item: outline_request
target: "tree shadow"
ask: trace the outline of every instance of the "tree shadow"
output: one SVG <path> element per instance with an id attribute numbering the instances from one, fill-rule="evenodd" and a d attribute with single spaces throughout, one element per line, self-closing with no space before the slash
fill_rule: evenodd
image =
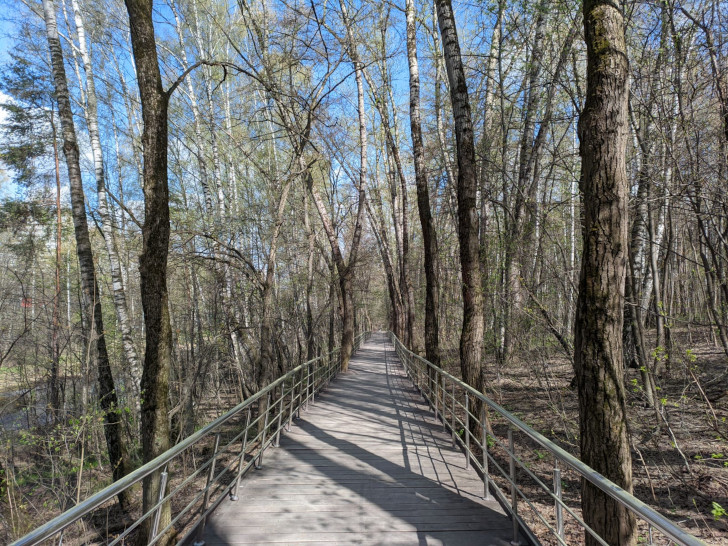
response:
<path id="1" fill-rule="evenodd" d="M 261 543 L 274 540 L 289 543 L 329 541 L 352 544 L 477 544 L 508 545 L 512 536 L 511 518 L 482 502 L 482 483 L 477 480 L 463 484 L 464 464 L 446 464 L 445 451 L 453 450 L 439 423 L 425 417 L 430 414 L 418 400 L 417 392 L 400 372 L 395 373 L 396 359 L 382 359 L 382 351 L 371 346 L 385 338 L 379 335 L 360 351 L 352 362 L 352 372 L 340 378 L 324 395 L 325 407 L 300 419 L 294 432 L 281 439 L 281 451 L 272 453 L 263 469 L 256 472 L 240 491 L 241 503 L 226 502 L 208 524 L 205 539 L 207 544 Z M 337 416 L 337 410 L 343 410 L 341 420 L 325 420 Z M 343 413 L 356 414 L 349 422 Z"/>

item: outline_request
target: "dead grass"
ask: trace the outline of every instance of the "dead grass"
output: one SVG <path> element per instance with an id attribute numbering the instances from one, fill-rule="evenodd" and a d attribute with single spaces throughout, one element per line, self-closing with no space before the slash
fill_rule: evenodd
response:
<path id="1" fill-rule="evenodd" d="M 672 332 L 675 342 L 668 370 L 662 370 L 657 377 L 660 417 L 659 427 L 655 410 L 648 405 L 641 388 L 639 370 L 626 370 L 628 415 L 633 445 L 634 495 L 692 534 L 711 544 L 728 544 L 728 516 L 720 511 L 728 508 L 728 362 L 722 351 L 707 341 L 705 332 L 690 336 L 687 331 Z M 574 373 L 570 361 L 556 353 L 550 354 L 542 349 L 523 355 L 511 368 L 498 370 L 494 363 L 485 369 L 489 396 L 572 454 L 578 457 L 578 394 L 569 387 Z M 517 449 L 530 469 L 548 485 L 553 483 L 553 459 L 531 442 L 519 438 Z M 578 513 L 580 484 L 576 476 L 565 470 L 562 477 L 566 502 Z M 538 487 L 529 484 L 526 491 L 533 496 L 545 517 L 553 525 L 553 503 Z M 580 543 L 581 535 L 576 525 L 566 525 L 567 543 Z M 526 518 L 541 537 L 546 535 L 547 527 L 533 515 Z M 505 438 L 506 426 L 494 421 L 495 437 Z M 639 539 L 648 542 L 648 526 L 642 525 Z M 656 531 L 653 537 L 656 543 L 663 543 Z M 544 539 L 544 543 L 551 544 L 557 541 Z M 523 474 L 525 483 L 533 483 Z"/>

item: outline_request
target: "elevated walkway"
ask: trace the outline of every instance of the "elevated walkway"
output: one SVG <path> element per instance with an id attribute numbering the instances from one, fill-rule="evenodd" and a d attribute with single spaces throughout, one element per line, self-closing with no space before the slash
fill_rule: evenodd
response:
<path id="1" fill-rule="evenodd" d="M 508 545 L 513 536 L 511 520 L 496 501 L 483 501 L 484 484 L 474 470 L 465 468 L 465 457 L 427 407 L 406 375 L 386 335 L 380 333 L 372 336 L 352 358 L 348 372 L 340 375 L 280 440 L 280 447 L 266 451 L 261 469 L 250 471 L 239 488 L 237 501 L 225 500 L 208 519 L 204 539 L 207 545 L 236 544 L 299 544 L 314 543 L 411 545 Z"/>
<path id="2" fill-rule="evenodd" d="M 355 339 L 355 346 L 368 339 L 352 359 L 348 373 L 340 374 L 339 348 L 299 365 L 164 453 L 17 540 L 13 546 L 68 543 L 86 542 L 89 527 L 96 530 L 98 542 L 114 546 L 140 542 L 140 525 L 147 524 L 144 537 L 149 546 L 175 541 L 180 544 L 205 542 L 209 545 L 268 544 L 499 545 L 537 543 L 562 544 L 581 543 L 585 535 L 606 546 L 607 542 L 581 519 L 578 481 L 586 480 L 638 517 L 639 542 L 699 546 L 704 543 L 601 475 L 472 387 L 405 348 L 393 334 L 362 334 Z M 145 478 L 159 480 L 161 496 L 149 510 L 125 521 L 123 530 L 109 529 L 109 511 L 116 506 L 115 496 L 138 485 Z M 499 502 L 484 499 L 485 485 L 472 466 L 485 475 L 489 491 Z M 534 454 L 552 459 L 537 469 L 528 460 Z M 562 496 L 562 484 L 570 484 L 568 499 Z M 171 519 L 161 517 L 166 505 L 170 507 Z M 292 429 L 281 437 L 280 433 L 293 421 Z M 425 396 L 434 409 L 433 415 L 421 396 Z M 264 400 L 269 411 L 258 412 Z"/>

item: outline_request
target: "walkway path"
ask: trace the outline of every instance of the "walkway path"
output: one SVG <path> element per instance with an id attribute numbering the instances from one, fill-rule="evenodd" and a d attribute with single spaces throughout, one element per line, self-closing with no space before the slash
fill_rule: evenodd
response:
<path id="1" fill-rule="evenodd" d="M 473 470 L 465 470 L 465 456 L 452 446 L 450 436 L 444 432 L 406 377 L 385 334 L 374 334 L 352 359 L 348 373 L 340 375 L 282 438 L 280 447 L 266 451 L 263 469 L 251 471 L 241 485 L 238 502 L 225 501 L 209 519 L 205 536 L 205 544 L 311 544 L 316 543 L 410 545 L 508 545 L 511 537 L 511 521 L 496 502 L 484 502 L 482 481 Z"/>

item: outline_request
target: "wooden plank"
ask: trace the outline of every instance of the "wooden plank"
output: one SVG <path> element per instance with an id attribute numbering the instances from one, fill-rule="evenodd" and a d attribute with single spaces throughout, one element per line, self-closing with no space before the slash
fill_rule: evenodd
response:
<path id="1" fill-rule="evenodd" d="M 465 459 L 411 385 L 383 335 L 375 335 L 351 360 L 349 373 L 340 375 L 281 439 L 281 446 L 266 453 L 263 468 L 249 473 L 238 492 L 238 502 L 224 501 L 208 521 L 205 537 L 206 544 L 294 544 L 317 543 L 359 544 L 469 544 L 507 545 L 511 538 L 511 521 L 496 502 L 486 502 L 482 499 L 483 483 L 472 469 L 465 469 Z"/>
<path id="2" fill-rule="evenodd" d="M 204 543 L 211 546 L 215 545 L 260 544 L 275 544 L 293 546 L 300 544 L 354 544 L 364 546 L 376 545 L 399 546 L 423 546 L 511 546 L 508 537 L 508 531 L 504 530 L 486 533 L 480 531 L 406 531 L 379 533 L 328 532 L 314 533 L 307 533 L 299 532 L 280 534 L 269 534 L 264 532 L 229 536 L 225 534 L 206 534 Z"/>

